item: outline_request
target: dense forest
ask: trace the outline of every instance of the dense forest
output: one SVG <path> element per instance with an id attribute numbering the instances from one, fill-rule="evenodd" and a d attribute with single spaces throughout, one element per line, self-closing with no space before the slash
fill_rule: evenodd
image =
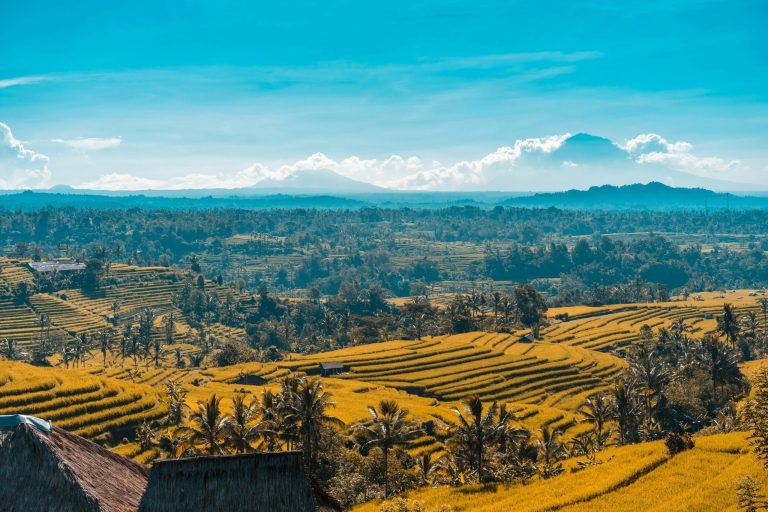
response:
<path id="1" fill-rule="evenodd" d="M 389 296 L 427 295 L 430 291 L 468 292 L 478 281 L 519 284 L 531 282 L 555 304 L 589 304 L 658 299 L 671 292 L 766 286 L 768 282 L 767 240 L 763 233 L 768 211 L 673 212 L 590 212 L 577 210 L 506 208 L 483 209 L 464 206 L 430 210 L 365 208 L 349 210 L 298 209 L 257 211 L 228 209 L 182 210 L 43 208 L 31 211 L 0 211 L 0 236 L 7 256 L 27 258 L 70 257 L 85 261 L 96 253 L 109 260 L 144 265 L 186 265 L 192 255 L 200 259 L 204 274 L 254 291 L 264 284 L 282 294 L 300 293 L 304 297 L 314 288 L 322 295 L 336 295 L 344 283 L 353 283 L 359 288 L 379 287 Z"/>

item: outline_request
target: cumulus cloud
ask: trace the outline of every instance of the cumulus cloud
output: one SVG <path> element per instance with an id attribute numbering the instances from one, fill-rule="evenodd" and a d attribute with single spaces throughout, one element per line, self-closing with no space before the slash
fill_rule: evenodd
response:
<path id="1" fill-rule="evenodd" d="M 730 161 L 716 157 L 702 157 L 694 154 L 692 144 L 684 141 L 672 142 L 657 134 L 642 134 L 620 143 L 584 134 L 573 135 L 567 133 L 545 137 L 520 139 L 510 146 L 504 146 L 476 160 L 464 160 L 451 164 L 443 164 L 438 161 L 426 162 L 416 156 L 393 155 L 382 159 L 353 156 L 338 160 L 319 152 L 295 162 L 274 167 L 256 163 L 237 172 L 212 174 L 196 173 L 165 179 L 149 179 L 127 174 L 111 174 L 78 186 L 82 188 L 111 190 L 163 189 L 167 190 L 215 188 L 280 187 L 280 182 L 300 172 L 331 171 L 350 178 L 387 188 L 407 190 L 549 190 L 609 183 L 620 184 L 656 180 L 683 185 L 695 184 L 695 176 L 729 177 L 721 174 L 740 165 L 738 161 Z"/>
<path id="2" fill-rule="evenodd" d="M 658 164 L 668 166 L 675 169 L 694 174 L 705 176 L 722 174 L 740 167 L 741 162 L 737 160 L 729 160 L 713 156 L 702 157 L 693 153 L 693 144 L 684 141 L 672 142 L 657 134 L 651 133 L 647 134 L 641 134 L 625 142 L 621 147 L 639 164 Z"/>
<path id="3" fill-rule="evenodd" d="M 110 137 L 108 138 L 88 138 L 66 139 L 52 139 L 52 142 L 59 143 L 67 146 L 74 150 L 87 152 L 88 151 L 95 151 L 112 148 L 119 147 L 122 142 L 121 137 Z"/>
<path id="4" fill-rule="evenodd" d="M 9 126 L 0 121 L 0 189 L 39 188 L 47 186 L 51 176 L 48 166 L 49 158 L 45 155 L 36 152 L 25 147 L 23 143 L 15 138 Z"/>
<path id="5" fill-rule="evenodd" d="M 539 138 L 518 139 L 513 146 L 502 147 L 478 160 L 465 160 L 450 166 L 434 166 L 429 169 L 425 169 L 388 183 L 390 187 L 413 190 L 439 190 L 444 189 L 461 190 L 468 186 L 476 189 L 490 183 L 515 166 L 520 159 L 526 156 L 540 154 L 545 155 L 550 154 L 560 148 L 571 134 L 565 134 Z"/>

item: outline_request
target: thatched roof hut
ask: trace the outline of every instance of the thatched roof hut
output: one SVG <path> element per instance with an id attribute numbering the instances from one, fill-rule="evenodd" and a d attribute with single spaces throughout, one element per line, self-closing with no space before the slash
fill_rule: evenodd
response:
<path id="1" fill-rule="evenodd" d="M 151 470 L 148 487 L 141 501 L 139 512 L 173 512 L 181 510 L 243 512 L 249 511 L 278 512 L 329 512 L 338 511 L 342 508 L 315 483 L 305 472 L 300 452 L 277 452 L 222 456 L 212 456 L 156 461 Z"/>
<path id="2" fill-rule="evenodd" d="M 44 421 L 22 416 L 5 416 L 0 423 L 0 506 L 2 510 L 24 512 L 32 510 L 44 510 L 52 512 L 82 511 L 87 512 L 136 512 L 141 497 L 146 487 L 148 472 L 143 466 L 109 451 L 94 443 L 60 429 Z"/>

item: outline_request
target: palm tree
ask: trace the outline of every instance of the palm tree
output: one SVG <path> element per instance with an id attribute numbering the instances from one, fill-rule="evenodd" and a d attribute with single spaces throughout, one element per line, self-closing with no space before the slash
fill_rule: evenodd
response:
<path id="1" fill-rule="evenodd" d="M 432 475 L 440 469 L 440 465 L 433 458 L 433 452 L 424 452 L 417 457 L 416 464 L 417 474 L 421 485 L 424 486 L 432 484 Z"/>
<path id="2" fill-rule="evenodd" d="M 179 428 L 187 435 L 188 447 L 193 449 L 200 444 L 204 445 L 208 455 L 224 454 L 224 448 L 229 441 L 229 428 L 232 420 L 231 416 L 223 414 L 221 410 L 221 399 L 214 393 L 207 402 L 197 401 L 198 410 L 191 415 L 191 419 L 195 426 L 188 426 Z"/>
<path id="3" fill-rule="evenodd" d="M 415 427 L 408 419 L 409 410 L 400 407 L 395 400 L 382 400 L 376 409 L 369 405 L 368 409 L 371 417 L 370 423 L 357 427 L 371 438 L 363 445 L 364 449 L 374 446 L 380 446 L 383 455 L 384 489 L 385 498 L 389 495 L 388 459 L 390 450 L 398 446 L 404 446 L 414 437 L 423 431 Z"/>
<path id="4" fill-rule="evenodd" d="M 250 403 L 246 403 L 246 395 L 242 394 L 238 394 L 233 399 L 233 412 L 231 416 L 232 419 L 229 425 L 229 432 L 231 443 L 236 453 L 243 453 L 253 451 L 252 442 L 260 438 L 262 423 L 255 423 L 258 408 L 258 402 L 256 398 L 252 399 Z"/>
<path id="5" fill-rule="evenodd" d="M 540 437 L 537 441 L 537 446 L 539 454 L 539 459 L 544 463 L 540 473 L 545 478 L 558 474 L 562 469 L 557 462 L 562 459 L 565 450 L 565 446 L 559 439 L 560 431 L 556 429 L 550 429 L 549 426 L 545 426 L 540 429 Z"/>
<path id="6" fill-rule="evenodd" d="M 725 303 L 723 306 L 723 314 L 717 317 L 717 333 L 725 336 L 730 345 L 735 348 L 737 344 L 740 328 L 738 320 L 731 304 Z"/>
<path id="7" fill-rule="evenodd" d="M 257 412 L 261 420 L 263 427 L 262 435 L 263 441 L 263 446 L 268 451 L 276 451 L 278 446 L 278 433 L 277 429 L 278 419 L 278 401 L 276 396 L 270 389 L 264 389 L 260 399 L 256 401 Z"/>
<path id="8" fill-rule="evenodd" d="M 765 328 L 768 329 L 768 298 L 763 297 L 758 300 L 759 305 L 760 305 L 763 316 L 763 323 Z"/>
<path id="9" fill-rule="evenodd" d="M 489 445 L 497 440 L 506 427 L 509 415 L 504 411 L 496 422 L 498 407 L 496 401 L 485 411 L 482 401 L 476 394 L 464 400 L 463 404 L 464 412 L 456 408 L 451 409 L 458 415 L 459 424 L 455 430 L 452 441 L 459 456 L 467 461 L 481 483 L 485 478 L 484 455 Z"/>
<path id="10" fill-rule="evenodd" d="M 611 391 L 612 399 L 613 416 L 618 424 L 619 440 L 620 444 L 625 444 L 633 441 L 637 436 L 637 426 L 638 406 L 634 390 L 635 386 L 631 381 L 627 381 L 622 377 L 615 382 Z"/>
<path id="11" fill-rule="evenodd" d="M 587 420 L 594 425 L 593 429 L 595 436 L 595 443 L 599 449 L 605 442 L 606 433 L 604 429 L 607 422 L 610 418 L 610 404 L 605 395 L 599 395 L 586 399 L 580 410 Z"/>
<path id="12" fill-rule="evenodd" d="M 307 466 L 311 469 L 314 464 L 320 438 L 321 428 L 332 425 L 342 427 L 344 423 L 339 419 L 327 414 L 327 410 L 335 407 L 335 402 L 330 400 L 331 394 L 324 391 L 321 381 L 317 379 L 300 379 L 294 398 L 288 406 L 289 414 L 293 422 L 298 423 Z"/>
<path id="13" fill-rule="evenodd" d="M 712 381 L 713 394 L 716 401 L 718 398 L 718 389 L 722 390 L 723 386 L 729 384 L 736 384 L 743 387 L 744 383 L 738 364 L 738 354 L 732 349 L 728 347 L 712 336 L 708 335 L 701 340 L 700 362 L 704 368 L 706 368 Z"/>
<path id="14" fill-rule="evenodd" d="M 142 451 L 148 451 L 154 447 L 155 440 L 157 436 L 156 432 L 152 429 L 151 425 L 145 419 L 141 425 L 137 428 L 136 432 L 136 436 Z"/>

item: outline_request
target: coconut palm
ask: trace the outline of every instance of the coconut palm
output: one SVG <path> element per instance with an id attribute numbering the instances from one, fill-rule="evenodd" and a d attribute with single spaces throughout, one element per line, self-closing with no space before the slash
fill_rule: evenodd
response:
<path id="1" fill-rule="evenodd" d="M 452 408 L 458 417 L 459 423 L 456 428 L 452 439 L 452 443 L 458 456 L 465 460 L 476 474 L 479 481 L 484 481 L 486 476 L 485 467 L 485 453 L 489 446 L 497 440 L 506 427 L 508 416 L 506 412 L 502 412 L 502 416 L 497 420 L 498 406 L 496 402 L 484 410 L 484 405 L 476 394 L 464 400 L 463 405 L 463 412 L 456 408 Z"/>
<path id="2" fill-rule="evenodd" d="M 741 374 L 738 365 L 739 358 L 737 352 L 719 341 L 715 337 L 707 335 L 700 341 L 699 361 L 703 368 L 705 368 L 709 374 L 712 381 L 713 394 L 716 401 L 718 398 L 718 390 L 722 391 L 723 386 L 733 384 L 741 386 L 745 385 Z"/>
<path id="3" fill-rule="evenodd" d="M 141 425 L 137 428 L 136 433 L 136 437 L 143 452 L 144 451 L 148 451 L 154 447 L 155 441 L 157 434 L 150 424 L 145 419 Z"/>
<path id="4" fill-rule="evenodd" d="M 762 313 L 763 317 L 763 324 L 766 329 L 768 329 L 768 298 L 763 297 L 758 300 Z"/>
<path id="5" fill-rule="evenodd" d="M 431 485 L 433 475 L 440 469 L 440 465 L 437 461 L 433 459 L 433 452 L 424 452 L 417 457 L 416 464 L 416 468 L 419 481 L 422 486 Z"/>
<path id="6" fill-rule="evenodd" d="M 598 449 L 604 445 L 606 436 L 605 425 L 610 418 L 611 412 L 610 402 L 605 395 L 598 395 L 586 399 L 579 411 L 584 415 L 589 422 L 593 424 L 594 438 L 595 444 Z"/>
<path id="7" fill-rule="evenodd" d="M 253 451 L 252 442 L 258 440 L 261 434 L 262 424 L 256 422 L 258 407 L 258 402 L 254 397 L 249 404 L 246 401 L 246 395 L 240 394 L 233 397 L 233 412 L 231 416 L 232 419 L 229 425 L 229 431 L 230 441 L 235 452 L 242 453 Z"/>
<path id="8" fill-rule="evenodd" d="M 556 429 L 552 429 L 548 426 L 544 426 L 539 430 L 540 434 L 539 439 L 537 439 L 537 446 L 539 454 L 539 459 L 542 463 L 541 470 L 542 477 L 547 478 L 555 475 L 561 472 L 563 468 L 557 463 L 565 456 L 565 446 L 560 440 L 560 431 Z"/>
<path id="9" fill-rule="evenodd" d="M 389 495 L 389 480 L 388 473 L 389 451 L 396 447 L 407 445 L 409 441 L 422 432 L 411 423 L 408 418 L 409 413 L 408 409 L 401 408 L 395 400 L 382 400 L 377 407 L 368 406 L 371 418 L 370 423 L 361 425 L 357 427 L 370 438 L 363 446 L 364 449 L 376 446 L 381 447 L 383 458 L 384 484 L 385 497 Z"/>
<path id="10" fill-rule="evenodd" d="M 314 465 L 322 428 L 330 425 L 343 427 L 344 423 L 337 418 L 327 414 L 328 410 L 335 407 L 335 402 L 330 400 L 331 394 L 324 391 L 321 381 L 317 379 L 301 379 L 298 384 L 297 390 L 287 408 L 290 421 L 297 423 L 301 437 L 306 462 L 310 470 Z"/>
<path id="11" fill-rule="evenodd" d="M 229 428 L 232 420 L 231 416 L 223 414 L 221 410 L 221 399 L 214 393 L 207 402 L 197 401 L 198 410 L 191 414 L 191 421 L 194 425 L 179 428 L 186 436 L 188 447 L 193 449 L 202 444 L 209 455 L 224 454 L 224 448 L 229 441 Z"/>
<path id="12" fill-rule="evenodd" d="M 731 304 L 725 303 L 723 306 L 723 314 L 717 317 L 717 333 L 726 337 L 726 340 L 730 343 L 731 347 L 736 347 L 740 330 L 740 326 L 738 320 Z"/>
<path id="13" fill-rule="evenodd" d="M 621 378 L 615 382 L 611 392 L 613 415 L 618 424 L 619 442 L 625 444 L 634 441 L 637 436 L 637 428 L 639 409 L 636 396 L 634 383 Z"/>

